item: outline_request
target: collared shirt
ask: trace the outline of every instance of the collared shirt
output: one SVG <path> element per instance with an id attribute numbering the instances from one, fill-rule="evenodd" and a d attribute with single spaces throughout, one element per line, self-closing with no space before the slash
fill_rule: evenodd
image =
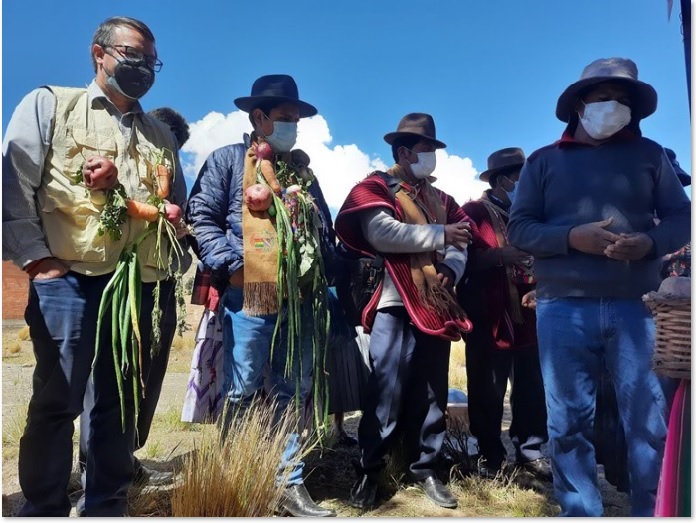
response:
<path id="1" fill-rule="evenodd" d="M 20 267 L 24 267 L 33 261 L 53 256 L 47 246 L 35 202 L 35 193 L 41 184 L 46 156 L 50 150 L 56 107 L 56 96 L 45 86 L 28 93 L 15 109 L 4 137 L 2 173 L 3 195 L 3 259 L 10 259 Z M 93 80 L 87 88 L 87 94 L 90 107 L 97 100 L 101 101 L 120 129 L 122 138 L 126 145 L 130 142 L 133 126 L 134 114 L 143 112 L 139 102 L 135 102 L 130 112 L 122 114 Z"/>

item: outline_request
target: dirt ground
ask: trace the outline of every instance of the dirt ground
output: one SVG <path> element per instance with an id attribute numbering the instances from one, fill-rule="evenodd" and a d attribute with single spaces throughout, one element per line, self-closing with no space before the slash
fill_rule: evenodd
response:
<path id="1" fill-rule="evenodd" d="M 313 451 L 306 459 L 306 484 L 313 497 L 324 505 L 336 509 L 339 516 L 450 516 L 501 517 L 519 515 L 556 515 L 559 509 L 554 499 L 552 486 L 519 474 L 514 482 L 486 497 L 470 490 L 487 489 L 485 480 L 470 480 L 460 478 L 453 482 L 453 489 L 460 501 L 460 507 L 455 511 L 440 509 L 424 500 L 422 494 L 413 487 L 391 482 L 382 494 L 382 504 L 376 510 L 363 514 L 347 505 L 350 488 L 355 476 L 351 462 L 359 458 L 356 447 L 337 447 Z M 23 323 L 5 323 L 3 324 L 2 407 L 3 437 L 2 498 L 2 516 L 14 516 L 24 500 L 17 478 L 18 441 L 23 427 L 31 389 L 31 378 L 34 366 L 30 340 L 20 340 Z M 159 470 L 177 469 L 186 453 L 191 452 L 201 426 L 179 422 L 193 346 L 191 337 L 181 341 L 173 350 L 168 374 L 166 378 L 148 444 L 136 454 L 146 465 Z M 625 494 L 619 493 L 603 479 L 600 466 L 600 481 L 606 516 L 629 516 L 629 497 Z M 346 414 L 346 430 L 356 436 L 360 413 Z M 74 472 L 71 484 L 73 504 L 79 496 L 79 476 Z M 189 322 L 194 330 L 200 315 L 200 308 L 191 306 Z M 510 452 L 512 446 L 506 431 L 503 439 Z M 441 472 L 444 480 L 451 472 L 445 467 Z M 506 405 L 506 424 L 509 424 L 509 405 Z M 509 502 L 498 499 L 502 495 L 510 495 Z"/>

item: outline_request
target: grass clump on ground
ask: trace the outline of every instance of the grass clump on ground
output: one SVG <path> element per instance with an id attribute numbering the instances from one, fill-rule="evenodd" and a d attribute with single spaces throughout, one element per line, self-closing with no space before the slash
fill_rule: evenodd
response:
<path id="1" fill-rule="evenodd" d="M 219 429 L 204 431 L 194 450 L 184 458 L 179 486 L 173 490 L 171 501 L 173 517 L 271 517 L 281 497 L 289 470 L 285 470 L 280 482 L 276 484 L 278 468 L 292 423 L 289 416 L 284 416 L 279 423 L 274 424 L 274 405 L 258 402 L 250 408 L 232 413 L 231 428 L 225 440 L 221 442 Z M 306 447 L 299 451 L 305 455 Z"/>

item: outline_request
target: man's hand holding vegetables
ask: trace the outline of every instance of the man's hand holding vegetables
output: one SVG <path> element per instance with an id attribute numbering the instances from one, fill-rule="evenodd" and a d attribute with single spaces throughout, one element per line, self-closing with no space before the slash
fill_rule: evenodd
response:
<path id="1" fill-rule="evenodd" d="M 126 492 L 133 479 L 134 413 L 141 399 L 129 382 L 145 383 L 157 402 L 162 375 L 150 380 L 151 333 L 156 334 L 160 352 L 167 356 L 176 324 L 174 286 L 170 278 L 173 271 L 159 249 L 176 241 L 173 226 L 171 239 L 160 238 L 142 216 L 127 215 L 126 206 L 132 201 L 144 205 L 152 197 L 158 198 L 160 221 L 176 220 L 185 202 L 186 189 L 181 170 L 173 155 L 177 143 L 168 127 L 144 113 L 138 101 L 149 89 L 162 65 L 157 56 L 154 36 L 145 24 L 132 18 L 116 17 L 104 21 L 96 30 L 90 47 L 95 79 L 87 88 L 41 87 L 28 94 L 17 107 L 7 127 L 3 144 L 3 257 L 26 271 L 30 279 L 29 302 L 26 315 L 37 361 L 33 381 L 34 387 L 19 455 L 19 478 L 26 501 L 20 511 L 21 516 L 68 516 L 71 506 L 65 487 L 72 470 L 72 446 L 64 444 L 82 407 L 88 378 L 95 390 L 87 455 L 84 508 L 87 516 L 121 516 L 127 514 Z M 132 344 L 129 335 L 117 338 L 121 327 L 138 330 L 139 344 Z M 161 167 L 165 167 L 169 195 L 159 195 Z M 111 319 L 114 307 L 114 331 L 97 330 L 105 316 Z M 114 359 L 128 357 L 127 372 L 115 368 Z M 125 259 L 131 260 L 129 277 L 123 277 Z M 183 254 L 178 266 L 185 271 L 188 261 Z M 121 284 L 109 286 L 110 280 L 121 277 Z M 134 302 L 136 315 L 126 314 Z M 168 210 L 165 198 L 174 206 Z M 159 299 L 152 296 L 157 287 Z"/>

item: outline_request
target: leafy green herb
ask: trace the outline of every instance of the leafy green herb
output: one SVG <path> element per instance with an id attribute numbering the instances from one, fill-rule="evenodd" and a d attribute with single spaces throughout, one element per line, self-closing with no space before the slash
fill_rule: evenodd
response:
<path id="1" fill-rule="evenodd" d="M 125 189 L 121 183 L 114 187 L 114 188 L 107 190 L 107 201 L 100 215 L 99 220 L 98 235 L 102 235 L 107 232 L 113 241 L 119 241 L 122 236 L 122 225 L 125 223 L 127 210 Z"/>

